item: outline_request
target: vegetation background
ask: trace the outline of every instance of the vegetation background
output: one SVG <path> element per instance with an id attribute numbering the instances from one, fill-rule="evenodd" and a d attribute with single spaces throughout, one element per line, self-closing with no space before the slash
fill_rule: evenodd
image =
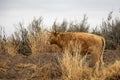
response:
<path id="1" fill-rule="evenodd" d="M 33 20 L 25 29 L 25 26 L 21 23 L 18 24 L 14 33 L 8 37 L 6 35 L 5 29 L 1 25 L 0 30 L 0 79 L 3 80 L 10 80 L 14 79 L 27 80 L 74 80 L 119 80 L 120 78 L 120 27 L 120 19 L 118 18 L 113 18 L 112 15 L 113 12 L 110 12 L 106 20 L 102 22 L 99 26 L 95 26 L 97 27 L 91 29 L 89 24 L 87 23 L 87 19 L 88 19 L 86 15 L 84 15 L 82 20 L 78 23 L 73 21 L 74 22 L 69 23 L 66 21 L 64 19 L 62 23 L 57 23 L 57 21 L 54 22 L 50 30 L 47 29 L 43 24 L 43 18 L 41 17 L 37 19 L 33 19 Z M 55 45 L 47 45 L 46 43 L 48 36 L 48 31 L 53 31 L 51 30 L 55 30 L 59 32 L 84 32 L 96 34 L 105 37 L 106 41 L 106 49 L 104 53 L 104 57 L 105 67 L 100 70 L 97 75 L 93 75 L 91 66 L 93 63 L 89 55 L 88 54 L 85 58 L 81 58 L 81 57 L 77 55 L 75 56 L 71 56 L 70 53 L 71 53 L 69 50 L 64 53 L 60 53 L 60 48 Z M 76 50 L 75 54 L 78 54 L 77 50 Z"/>

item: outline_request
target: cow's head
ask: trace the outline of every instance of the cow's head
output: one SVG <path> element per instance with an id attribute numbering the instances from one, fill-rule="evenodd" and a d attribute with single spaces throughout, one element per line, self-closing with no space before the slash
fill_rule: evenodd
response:
<path id="1" fill-rule="evenodd" d="M 49 32 L 48 37 L 48 38 L 47 42 L 50 44 L 57 44 L 58 43 L 61 36 L 61 33 L 60 33 L 56 31 L 51 31 L 53 32 Z"/>

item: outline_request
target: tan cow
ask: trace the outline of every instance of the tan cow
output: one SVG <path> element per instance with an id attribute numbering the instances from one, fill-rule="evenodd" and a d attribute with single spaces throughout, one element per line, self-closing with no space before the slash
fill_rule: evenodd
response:
<path id="1" fill-rule="evenodd" d="M 50 34 L 48 38 L 48 42 L 51 44 L 55 44 L 57 45 L 63 50 L 69 45 L 71 41 L 73 42 L 77 42 L 77 44 L 81 46 L 81 51 L 82 55 L 86 54 L 87 53 L 91 54 L 93 59 L 95 63 L 95 69 L 98 69 L 99 68 L 102 63 L 103 65 L 103 54 L 105 47 L 105 39 L 103 37 L 93 34 L 81 32 L 58 32 L 52 31 L 54 32 L 50 32 Z"/>

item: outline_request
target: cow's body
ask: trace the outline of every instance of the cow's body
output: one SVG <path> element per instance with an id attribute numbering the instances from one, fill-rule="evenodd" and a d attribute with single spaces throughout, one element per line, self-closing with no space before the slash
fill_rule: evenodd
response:
<path id="1" fill-rule="evenodd" d="M 94 62 L 95 60 L 95 64 L 96 66 L 94 67 L 98 68 L 99 67 L 102 62 L 103 64 L 103 54 L 105 46 L 105 41 L 103 37 L 93 34 L 86 33 L 80 32 L 65 32 L 61 33 L 55 32 L 51 32 L 51 33 L 48 40 L 50 44 L 54 44 L 58 45 L 63 51 L 70 43 L 71 42 L 75 42 L 79 45 L 81 46 L 81 54 L 84 55 L 87 53 L 90 53 L 92 55 Z"/>

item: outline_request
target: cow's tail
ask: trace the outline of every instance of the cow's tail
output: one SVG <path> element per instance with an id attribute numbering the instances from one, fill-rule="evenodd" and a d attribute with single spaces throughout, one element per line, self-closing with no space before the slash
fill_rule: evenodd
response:
<path id="1" fill-rule="evenodd" d="M 102 38 L 102 53 L 104 53 L 105 47 L 105 40 L 106 39 Z"/>
<path id="2" fill-rule="evenodd" d="M 100 58 L 101 64 L 104 64 L 103 59 L 103 55 L 105 48 L 105 40 L 102 36 L 101 40 L 102 42 L 101 51 Z"/>

